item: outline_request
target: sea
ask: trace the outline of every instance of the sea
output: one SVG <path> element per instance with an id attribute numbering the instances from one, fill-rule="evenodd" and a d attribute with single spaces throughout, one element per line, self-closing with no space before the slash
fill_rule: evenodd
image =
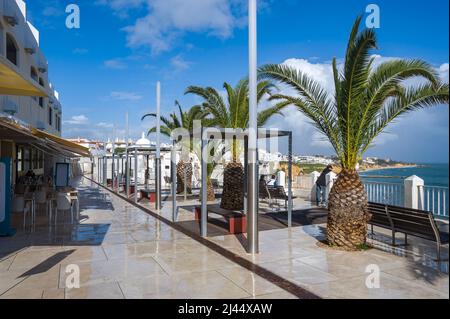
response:
<path id="1" fill-rule="evenodd" d="M 423 179 L 426 186 L 430 186 L 449 187 L 449 164 L 435 164 L 425 163 L 423 164 L 419 164 L 415 167 L 411 167 L 391 168 L 367 171 L 360 174 L 363 179 L 369 181 L 373 181 L 395 183 L 403 183 L 404 179 L 410 176 L 415 175 Z"/>

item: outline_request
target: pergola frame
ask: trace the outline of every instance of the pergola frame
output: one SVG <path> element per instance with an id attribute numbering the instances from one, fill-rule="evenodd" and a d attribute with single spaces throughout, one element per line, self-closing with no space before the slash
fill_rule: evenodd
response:
<path id="1" fill-rule="evenodd" d="M 134 145 L 125 148 L 125 153 L 119 154 L 104 155 L 104 156 L 98 158 L 98 178 L 104 186 L 107 186 L 107 177 L 108 169 L 107 160 L 112 158 L 112 165 L 111 169 L 112 175 L 112 189 L 117 192 L 119 191 L 115 189 L 115 179 L 114 175 L 115 171 L 115 167 L 117 164 L 117 168 L 122 167 L 122 172 L 125 172 L 125 192 L 128 199 L 129 197 L 129 189 L 131 184 L 130 177 L 131 159 L 134 159 L 134 184 L 135 188 L 134 197 L 136 203 L 138 200 L 138 181 L 137 177 L 138 169 L 138 156 L 142 155 L 147 157 L 152 156 L 156 156 L 156 146 L 144 146 Z M 155 186 L 161 188 L 161 183 L 156 180 L 159 177 L 155 173 Z M 173 148 L 161 148 L 161 152 L 169 152 Z M 157 189 L 155 192 L 161 196 L 161 189 L 159 189 L 159 193 Z M 118 181 L 121 180 L 120 172 L 117 176 Z M 117 157 L 117 163 L 115 162 Z"/>
<path id="2" fill-rule="evenodd" d="M 201 144 L 201 199 L 201 237 L 207 237 L 207 185 L 206 181 L 207 177 L 207 155 L 205 154 L 207 150 L 207 143 L 212 140 L 217 140 L 213 137 L 219 133 L 221 136 L 222 141 L 233 139 L 244 141 L 244 174 L 246 183 L 248 178 L 248 140 L 249 134 L 248 130 L 243 130 L 237 131 L 229 129 L 211 128 L 202 127 L 200 132 L 191 133 L 191 138 L 200 136 Z M 288 227 L 292 227 L 292 210 L 293 208 L 292 195 L 292 133 L 293 132 L 273 129 L 258 129 L 258 139 L 268 139 L 273 138 L 288 137 Z M 172 218 L 175 223 L 177 221 L 178 209 L 176 199 L 176 190 L 174 186 L 176 183 L 176 171 L 173 170 L 176 166 L 176 154 L 177 150 L 173 146 L 171 154 L 172 184 Z M 249 196 L 245 182 L 244 187 L 244 197 Z M 244 211 L 247 215 L 247 208 L 245 204 Z M 247 224 L 248 231 L 251 229 L 249 224 Z M 259 232 L 257 224 L 256 226 L 256 232 Z M 259 196 L 257 195 L 257 200 L 259 203 Z"/>

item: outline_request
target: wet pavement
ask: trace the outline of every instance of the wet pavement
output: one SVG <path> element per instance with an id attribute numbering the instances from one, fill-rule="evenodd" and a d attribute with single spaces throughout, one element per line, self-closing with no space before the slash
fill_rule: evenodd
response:
<path id="1" fill-rule="evenodd" d="M 269 230 L 260 233 L 260 255 L 253 256 L 245 253 L 245 237 L 241 235 L 225 235 L 208 238 L 206 245 L 182 231 L 175 229 L 161 219 L 153 217 L 135 206 L 99 188 L 87 179 L 82 179 L 79 189 L 81 214 L 81 222 L 77 225 L 70 225 L 68 216 L 55 227 L 49 227 L 45 213 L 40 214 L 36 228 L 33 232 L 21 229 L 21 216 L 14 216 L 19 232 L 13 237 L 0 239 L 0 298 L 249 298 L 295 298 L 307 296 L 307 291 L 324 298 L 449 298 L 448 267 L 448 248 L 444 249 L 443 256 L 447 261 L 438 264 L 433 260 L 435 252 L 433 243 L 412 239 L 409 246 L 392 248 L 386 243 L 390 240 L 380 231 L 370 241 L 376 248 L 361 252 L 343 252 L 317 246 L 317 241 L 324 238 L 324 225 L 313 225 Z M 167 201 L 161 213 L 164 218 L 171 219 L 171 206 Z M 180 209 L 180 218 L 185 221 L 193 217 L 192 212 Z M 379 275 L 377 280 L 368 280 L 371 274 Z M 79 278 L 79 288 L 73 288 Z"/>

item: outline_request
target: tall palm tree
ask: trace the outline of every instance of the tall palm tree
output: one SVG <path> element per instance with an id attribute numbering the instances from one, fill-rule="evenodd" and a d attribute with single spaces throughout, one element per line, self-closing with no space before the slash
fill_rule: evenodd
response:
<path id="1" fill-rule="evenodd" d="M 271 97 L 282 105 L 293 105 L 311 120 L 317 130 L 327 137 L 334 149 L 339 159 L 342 170 L 329 195 L 329 210 L 327 230 L 327 239 L 329 244 L 351 249 L 357 249 L 366 242 L 367 222 L 370 217 L 367 211 L 367 196 L 356 169 L 357 164 L 376 137 L 398 118 L 412 111 L 440 104 L 448 104 L 449 96 L 448 84 L 441 83 L 435 70 L 427 63 L 421 60 L 394 60 L 382 63 L 377 68 L 373 67 L 374 59 L 371 55 L 371 50 L 377 48 L 376 34 L 373 29 L 360 30 L 361 17 L 358 17 L 353 26 L 348 42 L 343 69 L 339 72 L 335 58 L 332 65 L 334 75 L 335 93 L 331 95 L 315 81 L 304 73 L 285 65 L 266 65 L 260 69 L 261 79 L 270 78 L 285 84 L 296 92 L 295 96 L 278 94 Z M 421 77 L 421 84 L 413 85 L 404 82 L 414 77 Z"/>
<path id="2" fill-rule="evenodd" d="M 205 87 L 191 86 L 187 88 L 185 94 L 195 94 L 203 99 L 202 106 L 211 116 L 209 125 L 224 128 L 243 129 L 247 128 L 249 119 L 249 87 L 247 79 L 243 79 L 233 88 L 229 83 L 224 83 L 224 88 L 226 91 L 227 97 L 226 102 L 218 91 L 211 87 Z M 244 197 L 244 172 L 242 164 L 239 161 L 240 148 L 238 140 L 233 140 L 231 144 L 232 161 L 226 165 L 224 172 L 224 183 L 221 204 L 221 208 L 232 210 L 242 210 L 244 205 L 243 201 Z M 285 105 L 276 105 L 263 110 L 258 115 L 258 125 L 263 126 L 273 115 L 280 114 Z M 258 83 L 257 93 L 258 103 L 265 97 L 272 94 L 275 87 L 270 81 L 265 80 Z"/>
<path id="3" fill-rule="evenodd" d="M 179 110 L 179 117 L 175 112 L 171 114 L 169 118 L 162 116 L 160 118 L 163 124 L 160 128 L 161 134 L 165 135 L 170 137 L 172 131 L 179 128 L 183 128 L 191 132 L 193 131 L 194 120 L 204 120 L 208 114 L 201 106 L 194 106 L 187 111 L 183 111 L 178 101 L 174 101 Z M 193 170 L 191 160 L 188 158 L 181 158 L 177 165 L 177 193 L 183 193 L 185 188 L 189 194 L 192 193 L 192 176 Z M 142 120 L 148 117 L 157 117 L 155 113 L 144 114 Z M 149 128 L 148 134 L 155 133 L 156 131 L 156 127 Z M 193 145 L 190 139 L 190 145 L 185 145 L 191 152 L 193 149 Z M 186 179 L 186 185 L 184 184 Z"/>

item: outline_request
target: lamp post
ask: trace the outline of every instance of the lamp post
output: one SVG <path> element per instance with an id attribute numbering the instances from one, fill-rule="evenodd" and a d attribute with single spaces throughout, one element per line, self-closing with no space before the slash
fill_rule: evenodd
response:
<path id="1" fill-rule="evenodd" d="M 258 177 L 257 146 L 258 131 L 257 122 L 257 0 L 248 0 L 249 20 L 249 120 L 248 157 L 247 192 L 248 190 L 247 201 L 247 218 L 248 222 L 247 226 L 248 242 L 248 253 L 255 254 L 259 252 L 258 210 Z"/>
<path id="2" fill-rule="evenodd" d="M 156 179 L 155 183 L 156 193 L 156 198 L 155 202 L 156 210 L 161 210 L 161 169 L 160 146 L 160 106 L 161 86 L 158 80 L 156 87 L 156 144 L 156 151 L 155 168 L 156 170 L 155 175 Z"/>

